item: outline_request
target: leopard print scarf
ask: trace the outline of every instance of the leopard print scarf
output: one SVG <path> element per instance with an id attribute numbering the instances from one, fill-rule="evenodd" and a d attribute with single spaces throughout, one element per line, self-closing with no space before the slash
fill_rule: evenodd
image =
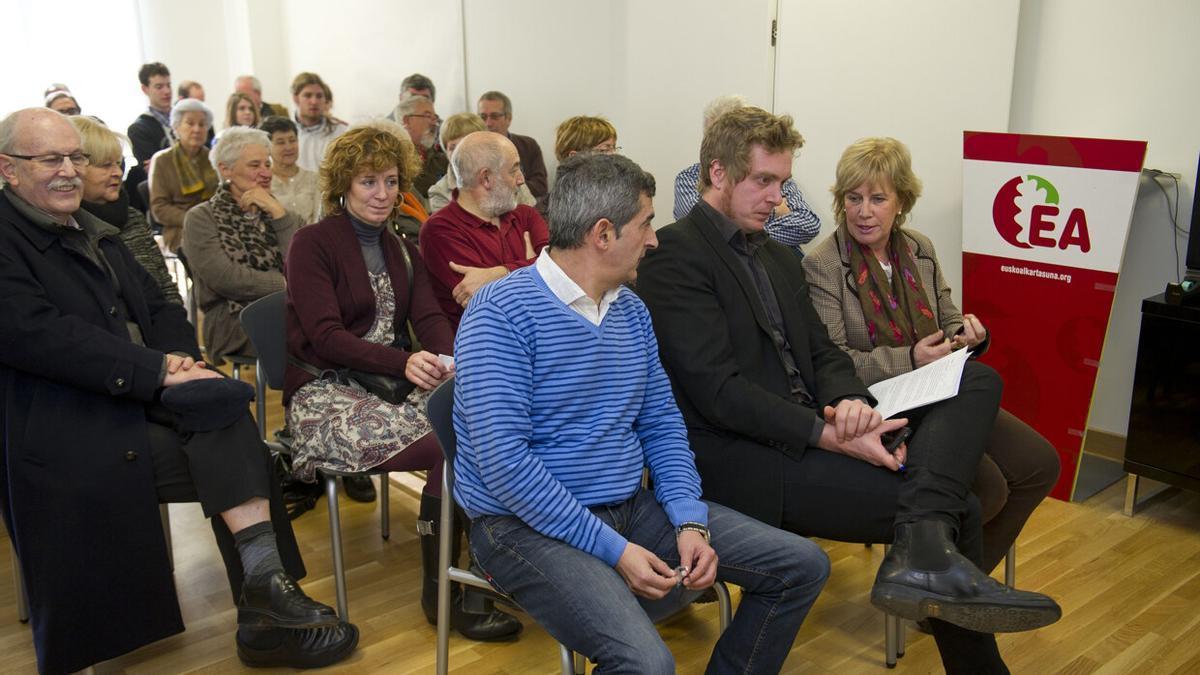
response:
<path id="1" fill-rule="evenodd" d="M 270 224 L 271 218 L 267 212 L 256 210 L 252 213 L 244 212 L 232 194 L 227 183 L 223 183 L 211 199 L 212 213 L 217 225 L 218 240 L 223 251 L 234 263 L 259 271 L 283 271 L 283 261 L 278 242 Z"/>

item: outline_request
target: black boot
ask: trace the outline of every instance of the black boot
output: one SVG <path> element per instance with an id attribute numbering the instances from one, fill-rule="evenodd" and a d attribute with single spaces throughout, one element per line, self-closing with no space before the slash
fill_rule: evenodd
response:
<path id="1" fill-rule="evenodd" d="M 377 493 L 373 481 L 369 475 L 360 475 L 356 476 L 344 476 L 342 479 L 343 483 L 343 487 L 347 496 L 354 501 L 369 503 L 375 501 Z"/>
<path id="2" fill-rule="evenodd" d="M 936 618 L 969 630 L 986 633 L 1026 631 L 1050 624 L 1061 618 L 1061 610 L 1055 601 L 1043 594 L 1012 589 L 990 578 L 957 551 L 951 526 L 941 521 L 926 520 L 914 523 L 897 525 L 895 541 L 880 567 L 871 595 L 872 603 L 886 612 L 915 621 L 927 618 Z"/>
<path id="3" fill-rule="evenodd" d="M 451 591 L 451 626 L 467 638 L 479 641 L 503 641 L 516 639 L 523 626 L 515 617 L 495 609 L 490 600 L 484 601 L 481 612 L 469 612 L 464 609 L 463 589 L 457 584 L 453 584 Z M 418 525 L 422 553 L 423 581 L 421 604 L 428 622 L 432 625 L 437 624 L 437 601 L 439 558 L 439 535 L 441 498 L 422 493 Z M 461 552 L 461 527 L 456 514 L 452 539 L 451 560 L 456 566 Z"/>

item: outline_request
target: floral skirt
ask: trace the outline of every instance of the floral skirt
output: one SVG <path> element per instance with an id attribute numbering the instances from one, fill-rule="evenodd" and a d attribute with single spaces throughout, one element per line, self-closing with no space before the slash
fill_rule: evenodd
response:
<path id="1" fill-rule="evenodd" d="M 293 469 L 297 479 L 313 481 L 317 467 L 350 472 L 363 471 L 382 464 L 432 430 L 425 412 L 425 403 L 430 393 L 417 388 L 402 403 L 393 405 L 367 392 L 357 384 L 344 384 L 318 379 L 305 384 L 296 391 L 291 400 L 288 412 L 288 424 L 293 436 Z"/>

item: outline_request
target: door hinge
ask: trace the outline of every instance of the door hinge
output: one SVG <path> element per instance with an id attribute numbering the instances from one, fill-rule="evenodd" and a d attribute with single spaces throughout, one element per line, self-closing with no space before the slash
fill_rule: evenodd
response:
<path id="1" fill-rule="evenodd" d="M 771 23 L 770 38 L 770 44 L 773 48 L 777 43 L 778 31 L 778 23 L 776 19 L 772 19 Z"/>

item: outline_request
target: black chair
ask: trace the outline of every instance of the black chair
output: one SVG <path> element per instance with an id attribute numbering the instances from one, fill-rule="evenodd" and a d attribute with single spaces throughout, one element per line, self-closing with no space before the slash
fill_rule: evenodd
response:
<path id="1" fill-rule="evenodd" d="M 450 581 L 496 593 L 496 589 L 484 578 L 471 570 L 458 568 L 450 564 L 452 521 L 454 508 L 453 491 L 453 465 L 457 447 L 452 418 L 454 391 L 454 378 L 436 388 L 426 403 L 427 414 L 445 456 L 443 478 L 439 541 L 437 640 L 436 667 L 437 675 L 446 675 L 448 667 L 450 619 Z M 725 631 L 732 619 L 732 607 L 728 590 L 723 582 L 718 581 L 712 587 L 717 597 L 720 619 L 720 631 Z M 560 643 L 560 662 L 563 675 L 580 675 L 586 671 L 581 657 Z M 658 603 L 643 604 L 649 611 L 651 618 L 657 621 L 681 610 L 701 595 L 701 591 L 689 594 L 680 606 L 665 607 Z"/>
<path id="2" fill-rule="evenodd" d="M 282 390 L 287 361 L 285 318 L 285 292 L 278 291 L 251 303 L 242 310 L 240 320 L 258 355 L 256 366 L 256 383 L 258 391 L 256 410 L 259 416 L 260 431 L 266 436 L 265 407 L 265 389 Z M 379 495 L 381 530 L 382 538 L 386 540 L 390 537 L 388 471 L 345 472 L 318 469 L 324 483 L 328 506 L 338 613 L 342 620 L 348 620 L 348 604 L 338 496 L 338 476 L 381 475 Z M 290 455 L 290 436 L 278 434 L 275 450 Z"/>

